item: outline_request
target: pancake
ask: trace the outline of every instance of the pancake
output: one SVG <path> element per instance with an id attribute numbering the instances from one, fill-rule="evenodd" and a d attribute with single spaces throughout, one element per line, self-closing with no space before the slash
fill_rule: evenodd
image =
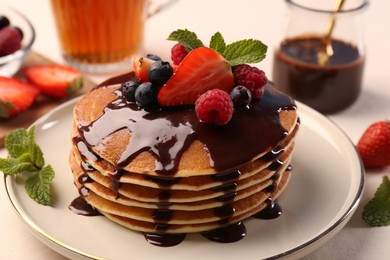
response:
<path id="1" fill-rule="evenodd" d="M 221 127 L 207 125 L 198 120 L 193 106 L 179 107 L 156 107 L 142 108 L 124 99 L 120 84 L 134 78 L 131 73 L 107 81 L 90 91 L 74 106 L 71 136 L 72 144 L 69 159 L 75 185 L 86 202 L 110 220 L 132 230 L 162 235 L 167 234 L 202 232 L 229 227 L 254 215 L 272 205 L 286 188 L 290 179 L 292 167 L 290 167 L 295 145 L 295 138 L 299 129 L 299 120 L 294 101 L 288 96 L 275 90 L 269 82 L 262 98 L 253 100 L 247 108 L 235 109 L 231 122 Z"/>

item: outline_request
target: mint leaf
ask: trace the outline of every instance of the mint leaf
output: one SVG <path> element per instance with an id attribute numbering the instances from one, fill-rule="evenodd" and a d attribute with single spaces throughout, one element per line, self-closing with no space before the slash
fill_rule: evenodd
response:
<path id="1" fill-rule="evenodd" d="M 385 226 L 390 225 L 390 181 L 388 177 L 384 175 L 382 182 L 376 191 L 373 198 L 365 205 L 362 213 L 362 217 L 365 222 L 369 225 L 375 227 Z"/>
<path id="2" fill-rule="evenodd" d="M 52 202 L 52 197 L 50 189 L 50 185 L 52 180 L 54 177 L 54 172 L 53 168 L 49 165 L 45 167 L 40 171 L 28 178 L 26 182 L 25 183 L 25 188 L 29 196 L 37 202 L 43 205 L 50 205 Z"/>
<path id="3" fill-rule="evenodd" d="M 35 142 L 35 129 L 33 126 L 30 130 L 22 129 L 17 129 L 9 133 L 5 139 L 5 146 L 8 152 L 10 158 L 18 158 L 23 155 L 25 157 L 20 161 L 26 162 L 30 162 L 35 165 L 39 168 L 43 167 L 45 162 L 44 161 L 43 154 L 39 146 Z M 26 157 L 26 155 L 27 154 L 30 156 Z"/>
<path id="4" fill-rule="evenodd" d="M 45 163 L 42 150 L 35 141 L 35 130 L 33 126 L 30 130 L 22 129 L 16 129 L 9 133 L 5 139 L 5 146 L 8 152 L 8 158 L 0 158 L 0 171 L 7 175 L 11 175 L 23 173 L 32 175 L 27 180 L 25 184 L 25 188 L 29 196 L 40 204 L 49 205 L 52 201 L 52 197 L 50 193 L 50 184 L 54 176 L 53 168 L 49 165 L 44 167 Z"/>
<path id="5" fill-rule="evenodd" d="M 225 41 L 221 33 L 217 32 L 212 37 L 210 41 L 210 43 L 209 47 L 215 51 L 221 54 L 222 53 L 225 51 L 226 45 Z"/>
<path id="6" fill-rule="evenodd" d="M 173 32 L 169 35 L 168 40 L 175 41 L 179 42 L 181 44 L 185 47 L 188 52 L 196 48 L 202 47 L 204 46 L 202 42 L 198 38 L 196 34 L 186 29 L 180 29 Z"/>
<path id="7" fill-rule="evenodd" d="M 260 41 L 251 39 L 246 39 L 248 40 L 243 40 L 232 43 L 226 46 L 225 50 L 222 54 L 232 67 L 242 64 L 251 63 L 256 63 L 262 61 L 266 56 L 267 46 Z"/>
<path id="8" fill-rule="evenodd" d="M 38 170 L 32 164 L 27 162 L 23 163 L 18 160 L 19 159 L 10 158 L 6 159 L 0 158 L 0 171 L 1 171 L 6 175 L 12 175 L 24 172 L 34 172 Z"/>

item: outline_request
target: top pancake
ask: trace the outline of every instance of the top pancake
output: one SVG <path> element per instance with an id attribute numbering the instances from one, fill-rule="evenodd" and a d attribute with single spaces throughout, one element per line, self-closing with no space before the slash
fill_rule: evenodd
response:
<path id="1" fill-rule="evenodd" d="M 131 172 L 144 174 L 182 177 L 205 175 L 217 172 L 229 171 L 256 159 L 273 149 L 289 135 L 297 124 L 297 115 L 293 101 L 288 96 L 276 91 L 269 84 L 266 88 L 266 95 L 259 100 L 251 103 L 251 109 L 235 110 L 232 121 L 222 127 L 210 126 L 199 122 L 193 108 L 165 109 L 154 111 L 147 111 L 124 101 L 120 89 L 120 84 L 113 84 L 109 82 L 94 89 L 83 97 L 76 105 L 74 109 L 74 127 L 72 135 L 74 142 L 81 139 L 84 147 L 78 147 L 81 155 L 90 160 L 103 159 L 116 167 Z M 130 79 L 134 76 L 130 74 L 120 79 L 123 82 Z"/>

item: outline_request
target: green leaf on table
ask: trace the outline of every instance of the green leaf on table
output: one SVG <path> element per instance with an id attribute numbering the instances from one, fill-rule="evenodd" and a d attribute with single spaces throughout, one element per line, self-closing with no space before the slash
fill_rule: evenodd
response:
<path id="1" fill-rule="evenodd" d="M 381 183 L 377 189 L 373 197 L 364 207 L 362 215 L 363 220 L 369 225 L 375 227 L 385 226 L 390 225 L 390 181 L 388 176 L 384 176 Z"/>
<path id="2" fill-rule="evenodd" d="M 29 177 L 25 183 L 25 188 L 29 196 L 37 202 L 43 205 L 49 205 L 52 203 L 51 186 L 52 179 L 54 178 L 54 171 L 52 167 L 48 165 L 41 170 L 35 174 Z"/>
<path id="3" fill-rule="evenodd" d="M 44 205 L 50 205 L 52 202 L 52 196 L 50 191 L 50 187 L 52 180 L 54 177 L 54 169 L 49 165 L 45 166 L 45 162 L 42 150 L 35 141 L 35 130 L 33 126 L 30 130 L 22 129 L 16 129 L 10 132 L 5 139 L 5 147 L 8 153 L 8 158 L 0 158 L 0 171 L 7 175 L 23 174 L 30 175 L 25 183 L 25 188 L 29 196 L 37 202 Z"/>

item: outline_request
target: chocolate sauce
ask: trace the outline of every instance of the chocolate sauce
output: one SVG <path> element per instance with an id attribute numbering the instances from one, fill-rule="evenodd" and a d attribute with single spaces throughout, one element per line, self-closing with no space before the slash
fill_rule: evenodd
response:
<path id="1" fill-rule="evenodd" d="M 92 206 L 81 196 L 80 196 L 73 200 L 69 206 L 69 209 L 74 213 L 79 215 L 88 216 L 96 216 L 101 215 L 99 211 L 98 211 Z"/>
<path id="2" fill-rule="evenodd" d="M 272 198 L 268 198 L 266 201 L 268 206 L 259 212 L 253 215 L 254 218 L 267 219 L 274 219 L 278 217 L 282 214 L 282 210 L 279 204 L 271 199 Z"/>
<path id="3" fill-rule="evenodd" d="M 227 226 L 212 230 L 203 232 L 200 234 L 206 238 L 212 241 L 222 243 L 229 243 L 236 242 L 240 240 L 245 237 L 246 233 L 246 228 L 242 222 L 238 222 Z"/>
<path id="4" fill-rule="evenodd" d="M 148 233 L 144 233 L 144 236 L 147 241 L 151 244 L 156 246 L 165 247 L 169 247 L 174 246 L 179 244 L 185 239 L 186 235 L 187 234 L 164 234 Z"/>
<path id="5" fill-rule="evenodd" d="M 335 39 L 331 42 L 334 54 L 329 59 L 328 64 L 323 65 L 319 65 L 317 55 L 319 50 L 323 48 L 323 38 L 310 37 L 299 37 L 285 40 L 276 52 L 274 57 L 273 74 L 273 79 L 277 87 L 294 98 L 324 113 L 333 113 L 341 110 L 352 104 L 357 98 L 360 92 L 363 74 L 364 63 L 365 57 L 361 55 L 357 47 L 345 42 Z"/>

